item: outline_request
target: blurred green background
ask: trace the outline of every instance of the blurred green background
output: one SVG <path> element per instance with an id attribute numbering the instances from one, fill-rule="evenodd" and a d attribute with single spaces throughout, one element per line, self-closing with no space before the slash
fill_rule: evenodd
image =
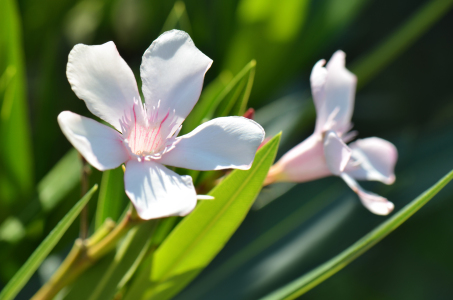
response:
<path id="1" fill-rule="evenodd" d="M 232 0 L 214 1 L 94 0 L 73 1 L 63 0 L 0 0 L 0 287 L 6 283 L 46 235 L 80 197 L 79 180 L 80 166 L 73 151 L 67 154 L 71 146 L 59 129 L 56 116 L 65 109 L 91 117 L 83 101 L 78 100 L 67 82 L 65 71 L 68 53 L 76 43 L 99 44 L 112 40 L 138 78 L 141 56 L 154 39 L 163 31 L 175 28 L 187 31 L 199 49 L 215 61 L 206 77 L 205 85 L 236 75 L 251 59 L 257 59 L 256 74 L 248 105 L 256 109 L 256 120 L 264 126 L 269 136 L 284 130 L 279 156 L 312 133 L 315 118 L 309 84 L 310 71 L 315 62 L 322 58 L 328 59 L 335 50 L 341 49 L 347 53 L 347 66 L 358 75 L 359 85 L 353 119 L 359 138 L 378 136 L 393 142 L 399 150 L 395 184 L 363 183 L 364 187 L 389 198 L 398 210 L 453 168 L 453 93 L 451 88 L 453 15 L 450 0 L 384 0 L 378 1 L 356 0 Z M 216 259 L 175 299 L 257 299 L 310 270 L 342 251 L 385 219 L 368 212 L 339 178 L 328 178 L 304 184 L 277 184 L 264 189 L 245 221 Z M 451 299 L 453 295 L 453 231 L 453 186 L 447 186 L 435 199 L 395 232 L 346 268 L 305 295 L 303 299 Z M 74 224 L 56 248 L 55 253 L 32 279 L 17 299 L 28 299 L 48 276 L 49 272 L 67 251 L 78 232 L 78 224 Z M 100 182 L 101 174 L 93 169 L 90 178 L 91 183 Z"/>

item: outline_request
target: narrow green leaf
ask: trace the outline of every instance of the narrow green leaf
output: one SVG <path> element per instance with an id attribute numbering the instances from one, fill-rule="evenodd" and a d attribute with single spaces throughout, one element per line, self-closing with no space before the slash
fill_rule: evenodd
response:
<path id="1" fill-rule="evenodd" d="M 229 71 L 223 71 L 220 75 L 207 86 L 204 88 L 199 100 L 198 101 L 191 112 L 185 120 L 182 127 L 181 134 L 187 134 L 193 130 L 203 122 L 203 120 L 208 119 L 208 115 L 212 116 L 214 111 L 218 105 L 219 97 L 228 84 L 232 80 L 233 76 Z"/>
<path id="2" fill-rule="evenodd" d="M 191 34 L 191 26 L 189 18 L 186 9 L 185 5 L 183 1 L 176 1 L 173 7 L 164 24 L 161 32 L 164 32 L 169 30 L 176 29 L 182 30 Z"/>
<path id="3" fill-rule="evenodd" d="M 246 263 L 280 240 L 286 237 L 292 231 L 308 220 L 337 199 L 336 197 L 343 188 L 341 184 L 335 184 L 316 196 L 296 210 L 274 226 L 257 237 L 252 241 L 230 257 L 215 269 L 210 272 L 209 276 L 204 276 L 203 279 L 199 280 L 184 291 L 185 296 L 191 299 L 200 299 L 207 291 L 211 290 Z"/>
<path id="4" fill-rule="evenodd" d="M 84 272 L 83 276 L 79 276 L 75 282 L 66 290 L 63 290 L 60 294 L 65 293 L 61 300 L 73 300 L 88 299 L 89 296 L 95 288 L 106 271 L 112 263 L 114 259 L 116 253 L 112 251 L 102 258 L 91 267 Z"/>
<path id="5" fill-rule="evenodd" d="M 15 188 L 13 193 L 11 187 L 3 186 L 8 184 L 8 181 L 0 180 L 0 196 L 9 197 L 14 196 L 18 201 L 12 202 L 17 204 L 27 197 L 19 197 L 13 194 L 18 192 L 23 196 L 30 196 L 33 185 L 33 166 L 31 137 L 26 96 L 26 86 L 23 51 L 22 44 L 22 33 L 19 14 L 16 1 L 12 0 L 5 0 L 0 2 L 0 75 L 8 68 L 14 68 L 14 73 L 5 91 L 3 101 L 0 101 L 0 143 L 2 147 L 0 150 L 1 173 L 7 174 L 7 180 L 13 180 L 18 185 L 19 189 Z M 8 191 L 12 192 L 7 195 L 3 194 Z"/>
<path id="6" fill-rule="evenodd" d="M 245 112 L 253 83 L 255 73 L 256 61 L 252 60 L 234 77 L 227 71 L 222 72 L 216 79 L 205 88 L 198 102 L 195 106 L 191 113 L 185 121 L 182 128 L 182 134 L 188 133 L 205 121 L 212 119 L 214 116 L 241 115 Z"/>
<path id="7" fill-rule="evenodd" d="M 239 72 L 225 88 L 216 100 L 217 103 L 219 103 L 215 113 L 215 117 L 234 115 L 243 115 L 245 112 L 255 76 L 256 62 L 255 60 L 252 60 Z"/>
<path id="8" fill-rule="evenodd" d="M 26 283 L 63 235 L 78 215 L 82 209 L 88 202 L 91 198 L 93 194 L 97 189 L 97 185 L 94 185 L 82 199 L 78 201 L 75 205 L 65 216 L 49 234 L 33 253 L 21 268 L 9 282 L 1 292 L 0 295 L 0 300 L 6 300 L 13 299 Z"/>
<path id="9" fill-rule="evenodd" d="M 104 223 L 107 218 L 111 218 L 115 223 L 119 218 L 121 214 L 124 210 L 127 204 L 125 197 L 124 180 L 124 173 L 121 166 L 117 168 L 112 170 L 108 170 L 103 173 L 102 178 L 99 194 L 98 203 L 96 212 L 95 227 L 97 229 Z"/>
<path id="10" fill-rule="evenodd" d="M 48 212 L 52 210 L 69 192 L 73 190 L 80 181 L 80 177 L 82 165 L 78 156 L 78 152 L 74 149 L 72 149 L 60 159 L 57 163 L 38 184 L 38 189 L 39 201 L 43 211 Z"/>
<path id="11" fill-rule="evenodd" d="M 126 295 L 125 299 L 169 299 L 187 285 L 200 272 L 204 269 L 224 246 L 243 220 L 260 190 L 267 173 L 275 158 L 280 139 L 280 134 L 272 139 L 257 152 L 254 162 L 250 170 L 235 170 L 208 194 L 215 196 L 215 200 L 207 200 L 199 203 L 194 211 L 182 220 L 157 250 L 153 259 L 151 279 L 149 275 L 149 269 L 144 269 L 132 286 L 130 291 Z"/>
<path id="12" fill-rule="evenodd" d="M 438 20 L 448 12 L 453 4 L 453 0 L 435 0 L 433 1 L 428 1 L 399 28 L 381 44 L 370 53 L 359 60 L 353 65 L 352 70 L 359 78 L 358 86 L 363 86 L 379 72 L 392 62 L 397 57 L 409 47 Z"/>
<path id="13" fill-rule="evenodd" d="M 366 235 L 344 251 L 335 257 L 313 270 L 290 283 L 267 296 L 263 298 L 264 300 L 285 299 L 295 299 L 302 295 L 339 271 L 368 250 L 393 231 L 403 223 L 431 199 L 447 184 L 453 179 L 453 170 L 434 185 L 407 205 L 381 225 Z"/>
<path id="14" fill-rule="evenodd" d="M 117 251 L 113 261 L 100 279 L 96 287 L 88 299 L 91 300 L 95 300 L 112 299 L 118 290 L 122 288 L 127 281 L 128 281 L 142 261 L 151 244 L 153 234 L 156 228 L 158 221 L 155 220 L 149 221 L 131 230 Z"/>
<path id="15" fill-rule="evenodd" d="M 19 214 L 9 216 L 0 226 L 0 240 L 4 240 L 11 243 L 16 243 L 22 239 L 25 235 L 25 230 L 18 231 L 19 228 L 25 228 L 32 218 L 36 216 L 40 212 L 50 212 L 69 192 L 73 190 L 80 180 L 81 164 L 76 150 L 72 149 L 64 156 L 38 184 L 38 197 L 29 203 Z M 11 236 L 10 232 L 16 232 L 17 234 Z"/>

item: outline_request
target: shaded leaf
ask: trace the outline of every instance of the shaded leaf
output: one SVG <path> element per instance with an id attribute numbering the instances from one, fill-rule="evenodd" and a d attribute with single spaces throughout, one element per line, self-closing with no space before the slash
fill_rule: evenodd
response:
<path id="1" fill-rule="evenodd" d="M 76 204 L 65 216 L 49 234 L 33 253 L 21 268 L 9 282 L 1 292 L 0 295 L 0 299 L 4 300 L 13 299 L 26 283 L 60 239 L 75 219 L 91 198 L 93 194 L 97 189 L 97 185 L 94 185 L 83 198 L 76 203 Z"/>
<path id="2" fill-rule="evenodd" d="M 295 299 L 302 295 L 339 271 L 368 250 L 393 231 L 403 223 L 435 196 L 441 189 L 453 179 L 453 170 L 434 185 L 418 197 L 408 204 L 384 223 L 366 235 L 354 244 L 338 255 L 320 266 L 283 287 L 263 298 L 267 300 L 280 299 Z"/>

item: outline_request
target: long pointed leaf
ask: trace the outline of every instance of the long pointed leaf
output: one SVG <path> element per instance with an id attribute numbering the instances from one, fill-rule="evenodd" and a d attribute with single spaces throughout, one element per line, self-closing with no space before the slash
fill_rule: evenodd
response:
<path id="1" fill-rule="evenodd" d="M 76 150 L 72 149 L 60 160 L 38 184 L 38 197 L 29 203 L 21 212 L 16 215 L 10 215 L 5 221 L 0 224 L 0 240 L 4 240 L 11 243 L 16 243 L 25 237 L 25 232 L 21 231 L 17 234 L 11 235 L 10 233 L 15 231 L 17 233 L 17 228 L 25 228 L 28 223 L 41 211 L 48 212 L 52 211 L 69 192 L 73 190 L 80 180 L 81 164 Z"/>
<path id="2" fill-rule="evenodd" d="M 359 87 L 364 85 L 408 48 L 443 16 L 448 12 L 453 4 L 453 0 L 437 0 L 433 1 L 429 1 L 414 14 L 399 28 L 382 43 L 369 54 L 368 54 L 353 64 L 352 71 L 359 77 Z"/>
<path id="3" fill-rule="evenodd" d="M 33 184 L 33 165 L 30 127 L 28 119 L 28 111 L 26 97 L 26 91 L 24 63 L 22 44 L 22 37 L 19 13 L 17 7 L 16 1 L 12 0 L 2 0 L 0 4 L 0 75 L 8 68 L 14 68 L 14 75 L 11 79 L 9 84 L 6 88 L 3 101 L 0 101 L 0 144 L 2 145 L 0 152 L 1 172 L 7 174 L 7 179 L 12 180 L 18 185 L 19 189 L 15 188 L 13 193 L 9 187 L 3 185 L 8 183 L 2 180 L 0 182 L 0 196 L 7 197 L 12 196 L 16 198 L 15 205 L 20 200 L 26 199 L 26 197 L 18 197 L 14 194 L 18 192 L 23 196 L 30 196 Z M 3 194 L 8 191 L 12 192 L 7 195 Z"/>
<path id="4" fill-rule="evenodd" d="M 33 253 L 21 268 L 7 284 L 0 294 L 0 300 L 6 300 L 13 299 L 26 283 L 63 235 L 78 215 L 82 209 L 88 202 L 91 198 L 93 194 L 97 189 L 97 185 L 94 185 L 82 199 L 78 201 L 75 205 L 65 216 L 49 234 Z"/>
<path id="5" fill-rule="evenodd" d="M 231 236 L 242 222 L 256 197 L 261 189 L 264 179 L 275 158 L 280 139 L 280 134 L 272 139 L 257 152 L 254 162 L 250 170 L 235 170 L 209 193 L 216 198 L 211 201 L 207 200 L 200 203 L 193 212 L 181 221 L 155 253 L 152 266 L 151 279 L 149 275 L 150 270 L 145 268 L 133 284 L 130 291 L 126 295 L 125 299 L 169 299 L 177 293 L 195 278 L 197 274 L 206 267 L 224 246 Z"/>
<path id="6" fill-rule="evenodd" d="M 112 220 L 117 221 L 124 210 L 127 204 L 125 197 L 124 182 L 124 175 L 123 171 L 121 167 L 112 170 L 108 170 L 103 173 L 102 178 L 99 194 L 98 203 L 96 213 L 95 225 L 96 229 L 100 227 L 104 222 L 107 218 L 111 218 Z"/>
<path id="7" fill-rule="evenodd" d="M 376 244 L 402 224 L 438 193 L 441 189 L 453 179 L 453 170 L 434 185 L 418 197 L 408 204 L 384 223 L 366 235 L 354 244 L 338 255 L 327 262 L 308 273 L 290 283 L 267 296 L 262 300 L 286 299 L 295 299 L 316 286 L 342 269 L 358 257 Z"/>

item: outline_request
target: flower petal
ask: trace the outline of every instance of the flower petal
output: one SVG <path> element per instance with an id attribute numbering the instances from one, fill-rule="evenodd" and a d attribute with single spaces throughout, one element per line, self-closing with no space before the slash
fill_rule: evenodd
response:
<path id="1" fill-rule="evenodd" d="M 170 216 L 182 216 L 187 214 L 195 208 L 197 201 L 196 193 L 190 176 L 181 176 L 172 171 L 160 164 L 153 161 L 145 161 L 131 160 L 127 162 L 124 180 L 126 193 L 132 202 L 141 218 L 146 220 L 160 218 Z"/>
<path id="2" fill-rule="evenodd" d="M 69 81 L 74 92 L 80 99 L 84 100 L 89 110 L 95 115 L 99 117 L 121 131 L 120 119 L 125 115 L 129 113 L 134 103 L 134 99 L 139 100 L 140 98 L 136 82 L 133 73 L 127 64 L 120 56 L 113 41 L 101 45 L 89 46 L 81 44 L 76 45 L 70 53 L 66 72 Z"/>
<path id="3" fill-rule="evenodd" d="M 350 122 L 353 113 L 355 92 L 357 79 L 356 76 L 345 68 L 345 53 L 341 51 L 336 51 L 326 66 L 327 74 L 324 87 L 324 95 L 325 99 L 321 109 L 317 112 L 321 118 L 321 122 L 325 122 L 323 130 L 334 130 L 340 135 L 348 131 L 351 127 Z"/>
<path id="4" fill-rule="evenodd" d="M 167 112 L 175 110 L 175 115 L 177 127 L 181 124 L 197 102 L 201 92 L 205 73 L 211 66 L 212 60 L 196 48 L 192 40 L 188 34 L 182 31 L 176 30 L 172 30 L 164 33 L 155 40 L 143 55 L 141 67 L 141 76 L 143 84 L 142 88 L 146 104 L 150 107 L 159 107 L 159 115 L 164 116 Z"/>
<path id="5" fill-rule="evenodd" d="M 316 125 L 315 132 L 319 132 L 323 130 L 323 127 L 327 120 L 328 116 L 323 108 L 325 104 L 325 84 L 327 76 L 327 70 L 324 66 L 326 62 L 324 58 L 316 63 L 312 70 L 310 78 L 312 96 L 316 109 L 317 116 L 316 121 Z"/>
<path id="6" fill-rule="evenodd" d="M 351 177 L 345 173 L 342 173 L 341 176 L 342 178 L 347 184 L 359 197 L 363 205 L 370 211 L 375 214 L 380 215 L 387 215 L 392 212 L 394 208 L 394 204 L 383 197 L 373 193 L 367 191 L 362 189 L 360 185 Z"/>
<path id="7" fill-rule="evenodd" d="M 254 159 L 257 149 L 264 138 L 264 130 L 259 124 L 252 120 L 242 117 L 221 117 L 209 121 L 199 126 L 190 133 L 176 139 L 177 141 L 175 148 L 163 155 L 159 162 L 163 164 L 190 169 L 199 170 L 217 170 L 230 168 L 243 169 L 249 169 Z"/>
<path id="8" fill-rule="evenodd" d="M 328 131 L 324 138 L 324 153 L 327 165 L 330 171 L 335 175 L 339 175 L 342 173 L 351 157 L 352 150 L 338 137 L 334 131 Z"/>
<path id="9" fill-rule="evenodd" d="M 321 134 L 315 133 L 283 155 L 277 163 L 272 166 L 265 181 L 265 185 L 275 182 L 305 182 L 333 175 L 327 166 L 323 148 L 323 142 Z"/>
<path id="10" fill-rule="evenodd" d="M 391 143 L 385 140 L 375 137 L 370 137 L 372 138 L 360 139 L 350 144 L 349 146 L 352 150 L 352 158 L 349 162 L 345 170 L 345 172 L 354 178 L 360 180 L 371 180 L 380 181 L 386 184 L 391 184 L 395 181 L 394 168 L 398 155 L 396 147 Z"/>
<path id="11" fill-rule="evenodd" d="M 91 165 L 97 169 L 102 171 L 110 169 L 114 169 L 129 159 L 129 153 L 125 146 L 121 135 L 113 129 L 107 126 L 90 119 L 68 111 L 62 111 L 58 117 L 58 122 L 64 134 L 71 143 Z"/>

